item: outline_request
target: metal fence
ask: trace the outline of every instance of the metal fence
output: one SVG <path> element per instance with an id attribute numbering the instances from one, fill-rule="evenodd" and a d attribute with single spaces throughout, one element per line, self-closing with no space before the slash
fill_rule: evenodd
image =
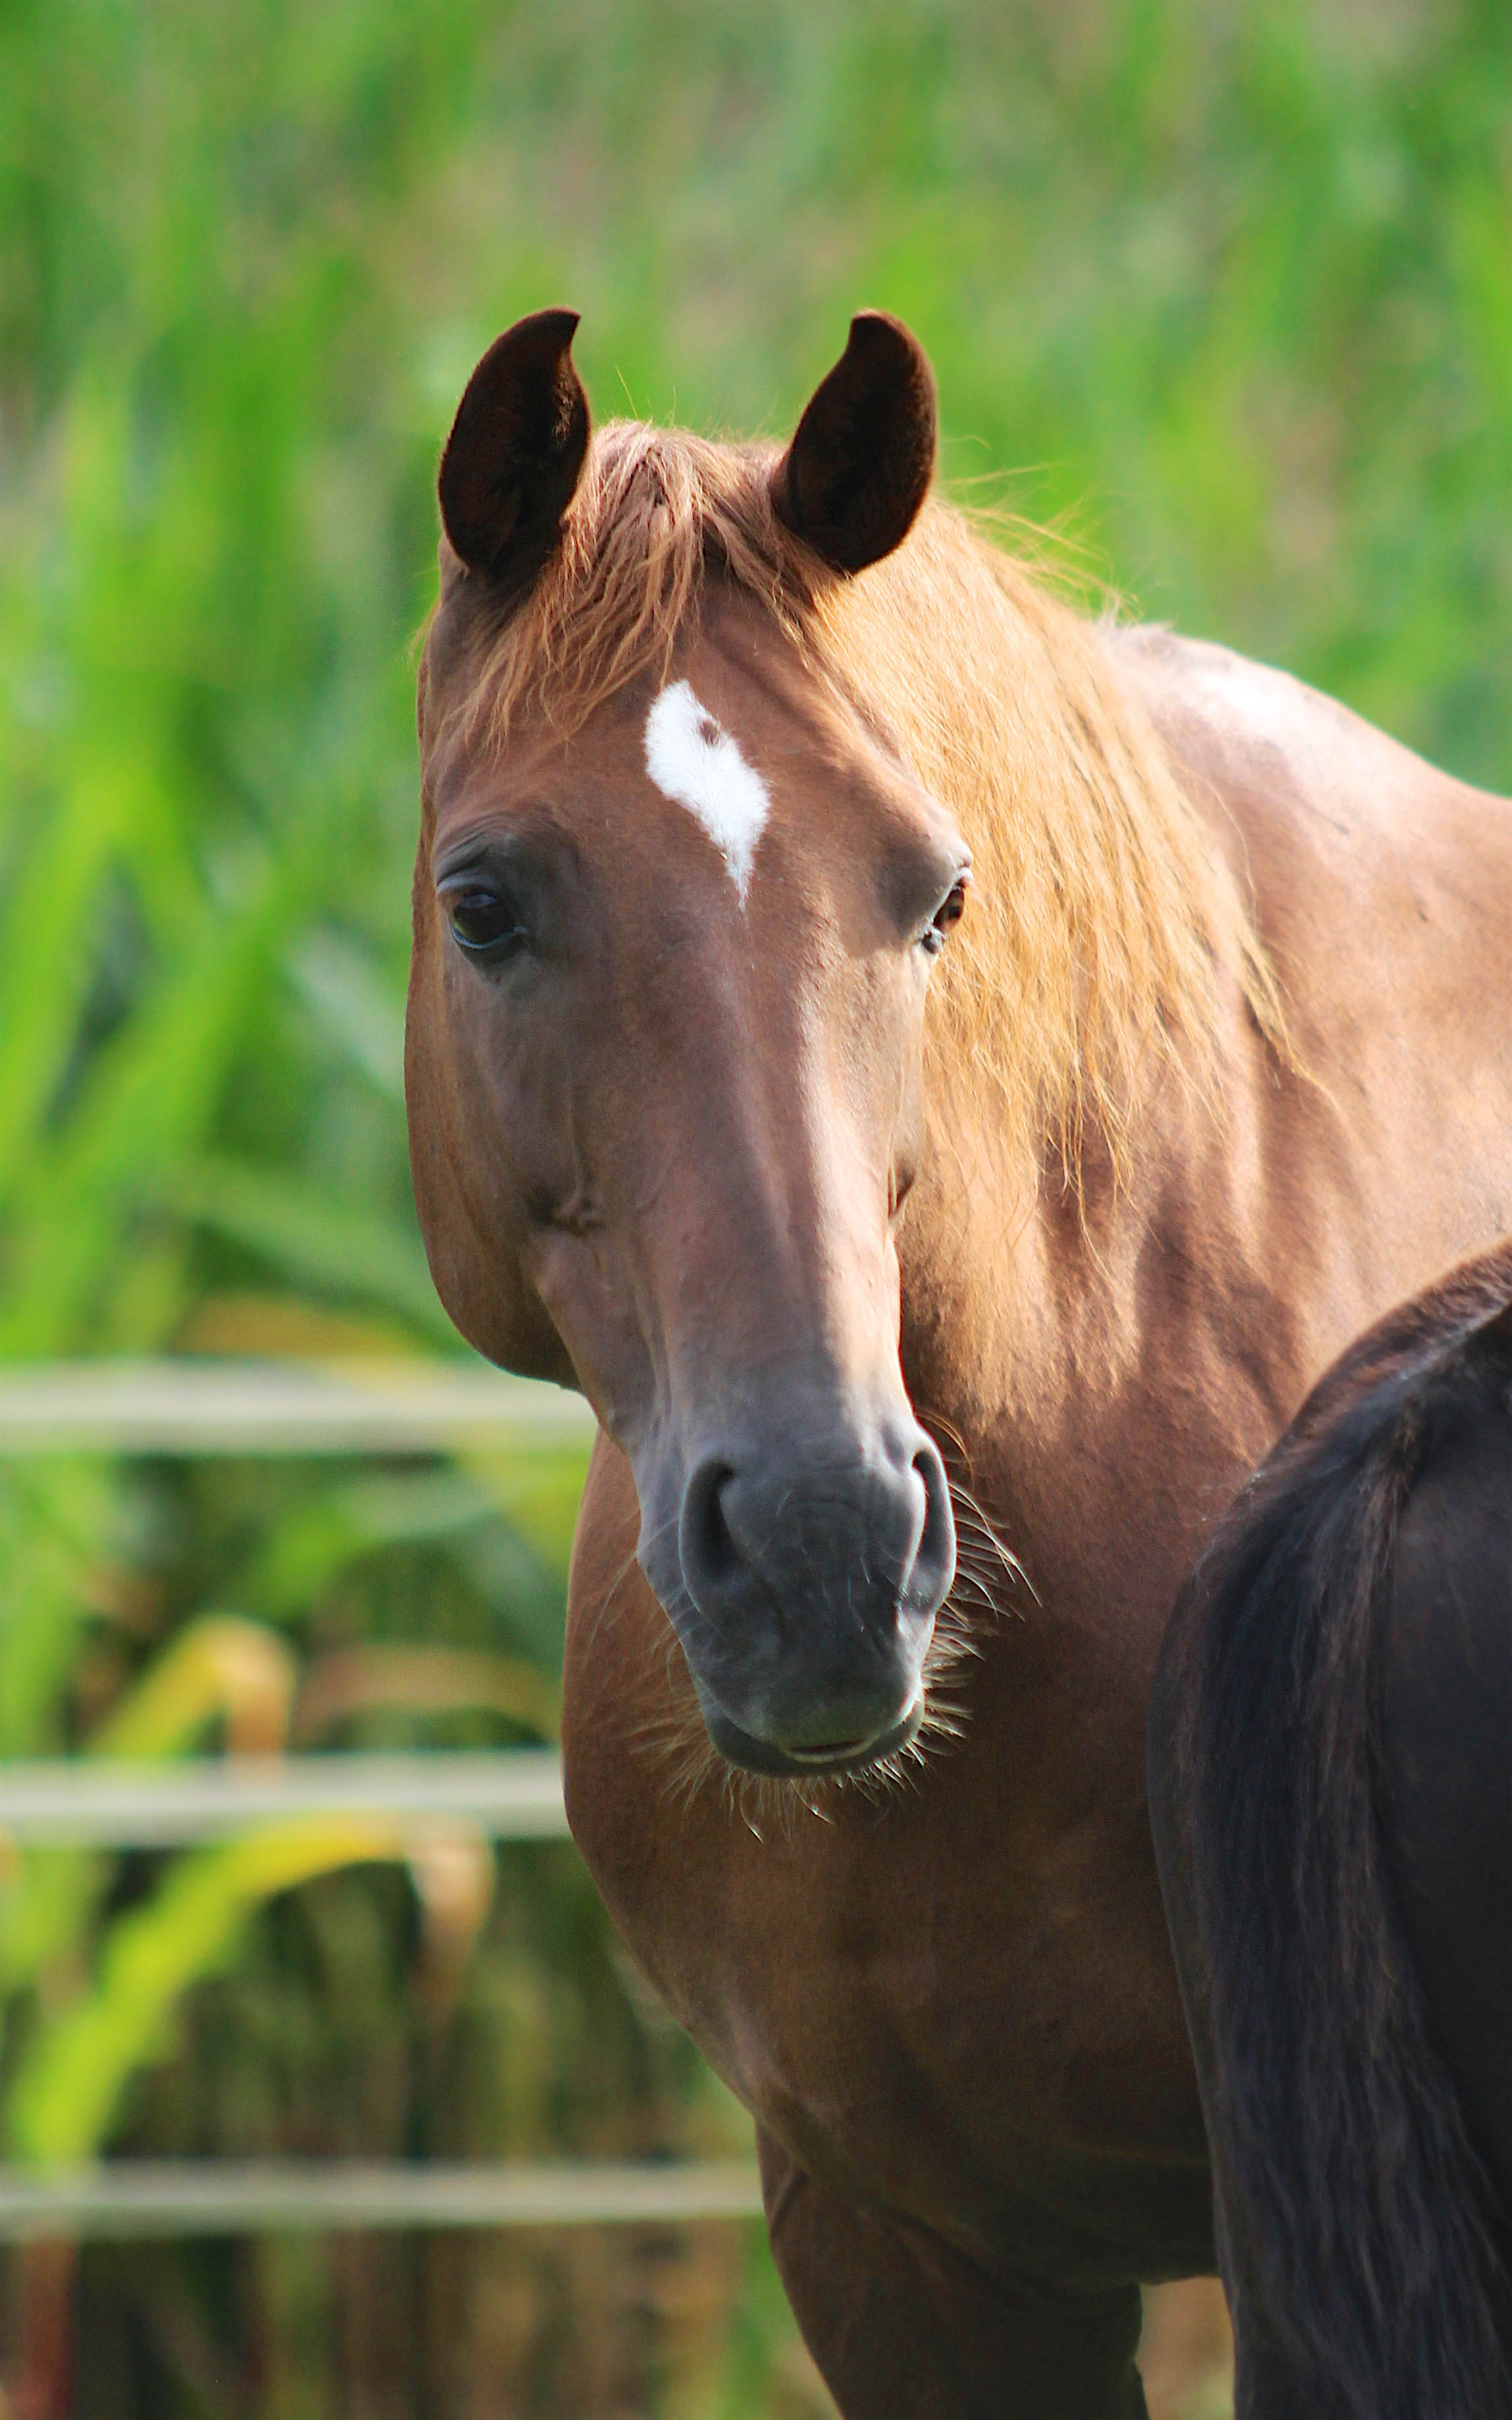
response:
<path id="1" fill-rule="evenodd" d="M 40 2236 L 176 2236 L 282 2230 L 560 2226 L 748 2218 L 762 2209 L 754 2162 L 442 2165 L 395 2163 L 102 2162 L 82 2169 L 33 2171 L 0 2166 L 0 2241 Z M 208 1362 L 118 1362 L 8 1369 L 0 1374 L 0 1458 L 84 1451 L 122 1455 L 358 1455 L 588 1443 L 594 1427 L 586 1404 L 560 1389 L 484 1371 L 398 1365 L 330 1369 Z M 226 1837 L 269 1819 L 353 1814 L 467 1819 L 493 1839 L 536 1840 L 566 1838 L 560 1760 L 552 1750 L 486 1753 L 338 1754 L 153 1765 L 54 1761 L 0 1764 L 0 1833 L 21 1849 L 44 1845 L 172 1848 Z"/>

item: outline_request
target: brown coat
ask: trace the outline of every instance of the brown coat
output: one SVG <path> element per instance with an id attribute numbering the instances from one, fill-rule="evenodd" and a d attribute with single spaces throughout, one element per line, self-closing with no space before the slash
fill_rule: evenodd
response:
<path id="1" fill-rule="evenodd" d="M 774 2246 L 802 2326 L 848 2420 L 1107 2420 L 1138 2412 L 1136 2282 L 1212 2266 L 1204 2134 L 1152 1859 L 1144 1787 L 1145 1705 L 1169 1606 L 1205 1532 L 1331 1358 L 1379 1311 L 1512 1223 L 1512 807 L 1467 789 L 1288 677 L 1166 636 L 1088 626 L 1041 597 L 939 509 L 873 496 L 865 530 L 896 551 L 849 583 L 824 582 L 842 539 L 797 508 L 835 453 L 792 470 L 828 380 L 781 464 L 643 432 L 607 431 L 525 606 L 489 530 L 451 550 L 421 689 L 427 806 L 417 880 L 409 1078 L 417 1194 L 439 1287 L 460 1326 L 495 1358 L 581 1385 L 602 1418 L 571 1574 L 564 1741 L 572 1828 L 637 1961 L 759 2122 Z M 699 1467 L 755 1429 L 800 1493 L 829 1435 L 895 1434 L 914 1415 L 947 1451 L 968 1580 L 942 1613 L 976 1652 L 942 1692 L 963 1706 L 962 1731 L 884 1788 L 724 1781 L 702 1729 L 748 1632 L 764 1657 L 810 1653 L 841 1583 L 772 1582 L 719 1637 L 670 1547 Z M 689 815 L 648 782 L 640 741 L 649 702 L 675 675 L 764 774 L 772 802 L 747 902 Z M 486 984 L 446 938 L 448 866 L 517 918 L 529 967 Z M 669 496 L 700 512 L 696 595 L 638 539 L 642 625 L 617 597 L 614 532 L 638 508 L 664 534 Z M 964 833 L 975 893 L 931 991 L 915 945 Z M 525 426 L 509 385 L 487 427 Z M 545 348 L 560 394 L 566 336 Z"/>

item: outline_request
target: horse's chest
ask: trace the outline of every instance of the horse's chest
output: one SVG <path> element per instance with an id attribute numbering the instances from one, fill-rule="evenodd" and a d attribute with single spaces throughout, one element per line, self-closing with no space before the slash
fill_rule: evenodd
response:
<path id="1" fill-rule="evenodd" d="M 1193 2205 L 1174 2230 L 1183 2243 L 1206 2223 L 1205 2157 L 1185 2040 L 1150 1888 L 1144 1826 L 1105 1816 L 1060 1837 L 1005 1813 L 999 1791 L 973 1792 L 965 1755 L 955 1782 L 942 1764 L 925 1789 L 883 1799 L 842 1798 L 827 1822 L 808 1814 L 761 1823 L 760 1838 L 716 1786 L 671 1812 L 632 1744 L 599 1728 L 575 1742 L 573 1794 L 577 1834 L 618 1924 L 659 1992 L 753 2114 L 806 2167 L 850 2192 L 896 2203 L 1008 2260 L 1022 2261 L 1025 2211 L 1050 2201 L 1065 2224 L 1117 2240 L 1124 2252 L 1173 2232 L 1165 2217 L 1144 2214 L 1136 2180 L 1121 2215 L 1110 2180 L 1122 2163 L 1167 2195 L 1172 2163 Z"/>

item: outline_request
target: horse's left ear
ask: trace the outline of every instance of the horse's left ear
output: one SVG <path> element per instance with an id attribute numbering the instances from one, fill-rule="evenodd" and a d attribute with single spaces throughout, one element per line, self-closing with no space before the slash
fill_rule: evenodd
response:
<path id="1" fill-rule="evenodd" d="M 936 423 L 934 380 L 927 357 L 915 336 L 897 319 L 879 312 L 863 312 L 853 318 L 845 352 L 810 398 L 790 445 L 773 473 L 772 497 L 778 519 L 836 570 L 854 574 L 890 552 L 906 535 L 926 496 L 933 468 Z"/>
<path id="2" fill-rule="evenodd" d="M 557 543 L 564 512 L 576 489 L 588 443 L 590 411 L 569 351 L 579 315 L 557 308 L 524 318 L 500 336 L 477 365 L 466 388 L 443 453 L 438 482 L 442 522 L 454 550 L 468 567 L 508 588 L 520 589 L 532 582 Z"/>

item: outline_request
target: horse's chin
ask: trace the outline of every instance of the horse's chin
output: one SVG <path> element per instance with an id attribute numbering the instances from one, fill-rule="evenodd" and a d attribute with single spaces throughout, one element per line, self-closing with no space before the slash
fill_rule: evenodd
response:
<path id="1" fill-rule="evenodd" d="M 865 1774 L 908 1745 L 918 1734 L 925 1714 L 925 1693 L 922 1686 L 902 1718 L 872 1739 L 807 1751 L 789 1751 L 743 1730 L 717 1707 L 705 1700 L 702 1709 L 710 1739 L 719 1755 L 730 1764 L 748 1773 L 779 1779 L 810 1780 Z"/>

